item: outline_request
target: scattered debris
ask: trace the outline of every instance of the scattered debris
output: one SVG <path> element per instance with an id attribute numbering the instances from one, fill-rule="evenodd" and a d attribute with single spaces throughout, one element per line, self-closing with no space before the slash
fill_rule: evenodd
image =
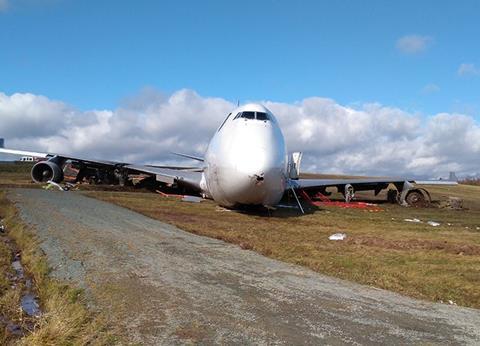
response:
<path id="1" fill-rule="evenodd" d="M 304 190 L 300 190 L 300 196 L 307 202 L 311 205 L 319 207 L 320 206 L 334 206 L 346 209 L 363 209 L 367 210 L 371 212 L 379 212 L 385 211 L 376 204 L 364 202 L 356 202 L 348 201 L 350 202 L 331 201 L 328 197 L 321 193 L 318 193 L 314 196 L 309 196 Z"/>
<path id="2" fill-rule="evenodd" d="M 419 219 L 415 218 L 411 219 L 408 218 L 404 219 L 404 221 L 409 222 L 417 223 L 421 223 L 423 222 Z"/>
<path id="3" fill-rule="evenodd" d="M 181 198 L 185 197 L 183 195 L 175 194 L 171 194 L 165 193 L 159 190 L 155 190 L 156 192 L 164 197 L 172 197 Z"/>
<path id="4" fill-rule="evenodd" d="M 333 240 L 335 241 L 339 240 L 343 240 L 348 236 L 344 233 L 336 233 L 329 236 L 329 240 Z"/>
<path id="5" fill-rule="evenodd" d="M 218 212 L 232 212 L 232 210 L 230 209 L 225 208 L 218 206 L 214 209 Z"/>
<path id="6" fill-rule="evenodd" d="M 461 198 L 455 197 L 449 197 L 448 202 L 448 204 L 447 204 L 449 208 L 457 210 L 463 209 L 463 201 Z"/>
<path id="7" fill-rule="evenodd" d="M 0 233 L 5 233 L 6 227 L 2 224 L 0 224 Z"/>
<path id="8" fill-rule="evenodd" d="M 450 300 L 448 300 L 448 303 L 451 305 L 457 305 L 454 301 Z"/>
<path id="9" fill-rule="evenodd" d="M 198 203 L 202 202 L 203 199 L 202 198 L 197 196 L 185 195 L 181 200 L 185 202 Z"/>
<path id="10" fill-rule="evenodd" d="M 46 186 L 44 186 L 45 191 L 46 190 L 50 190 L 56 187 L 57 188 L 61 191 L 67 191 L 61 185 L 55 182 L 50 180 L 51 181 L 48 181 Z"/>
<path id="11" fill-rule="evenodd" d="M 435 227 L 440 226 L 440 223 L 433 221 L 428 221 L 427 224 L 429 224 L 431 226 Z"/>
<path id="12" fill-rule="evenodd" d="M 293 205 L 281 204 L 277 204 L 276 207 L 279 208 L 297 209 L 298 207 L 297 205 Z"/>

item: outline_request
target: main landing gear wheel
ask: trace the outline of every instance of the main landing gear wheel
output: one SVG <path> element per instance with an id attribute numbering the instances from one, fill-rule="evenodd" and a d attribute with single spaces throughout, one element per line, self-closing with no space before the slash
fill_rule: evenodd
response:
<path id="1" fill-rule="evenodd" d="M 413 190 L 409 192 L 408 193 L 405 199 L 405 200 L 409 206 L 416 207 L 426 207 L 430 204 L 429 203 L 423 192 L 419 190 Z"/>

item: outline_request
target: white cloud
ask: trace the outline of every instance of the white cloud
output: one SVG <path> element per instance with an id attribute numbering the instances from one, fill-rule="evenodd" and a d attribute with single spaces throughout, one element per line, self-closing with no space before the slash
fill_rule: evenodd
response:
<path id="1" fill-rule="evenodd" d="M 412 35 L 407 35 L 398 39 L 396 43 L 396 48 L 401 52 L 407 54 L 417 54 L 423 52 L 432 44 L 433 40 L 430 36 Z"/>
<path id="2" fill-rule="evenodd" d="M 308 171 L 379 175 L 393 175 L 446 176 L 451 169 L 461 174 L 472 174 L 480 171 L 480 125 L 471 116 L 444 113 L 426 117 L 378 104 L 366 104 L 357 108 L 340 105 L 331 99 L 312 97 L 296 103 L 262 102 L 278 117 L 290 151 L 304 151 L 303 169 Z M 0 95 L 0 136 L 5 137 L 7 147 L 72 154 L 84 157 L 92 157 L 140 163 L 178 163 L 169 151 L 179 151 L 203 156 L 210 138 L 225 117 L 236 105 L 223 99 L 203 97 L 191 90 L 180 90 L 168 96 L 152 90 L 146 90 L 127 100 L 116 110 L 94 110 L 86 112 L 79 111 L 59 101 L 54 101 L 42 96 L 28 94 Z"/>
<path id="3" fill-rule="evenodd" d="M 437 85 L 433 83 L 430 83 L 426 85 L 421 89 L 421 94 L 426 95 L 432 94 L 437 92 L 440 91 L 440 87 Z"/>
<path id="4" fill-rule="evenodd" d="M 0 12 L 6 12 L 9 7 L 9 1 L 7 0 L 0 0 Z"/>
<path id="5" fill-rule="evenodd" d="M 480 76 L 480 68 L 477 68 L 474 64 L 470 63 L 462 63 L 459 67 L 457 71 L 458 75 L 463 77 L 470 76 Z"/>

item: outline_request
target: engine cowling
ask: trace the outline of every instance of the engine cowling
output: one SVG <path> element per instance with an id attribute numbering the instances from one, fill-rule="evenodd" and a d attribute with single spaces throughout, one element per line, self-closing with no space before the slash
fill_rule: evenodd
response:
<path id="1" fill-rule="evenodd" d="M 64 176 L 62 168 L 54 162 L 50 161 L 43 161 L 45 162 L 40 162 L 34 165 L 31 172 L 31 176 L 33 181 L 37 183 L 42 183 L 50 181 L 54 182 L 59 183 L 63 180 Z"/>

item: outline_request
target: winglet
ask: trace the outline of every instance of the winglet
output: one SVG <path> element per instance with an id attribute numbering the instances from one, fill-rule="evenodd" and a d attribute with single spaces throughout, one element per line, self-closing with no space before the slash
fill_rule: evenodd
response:
<path id="1" fill-rule="evenodd" d="M 192 159 L 197 161 L 204 162 L 204 159 L 199 157 L 185 154 L 173 152 L 171 152 L 172 154 L 183 157 Z"/>
<path id="2" fill-rule="evenodd" d="M 2 138 L 0 138 L 0 148 L 4 148 L 4 139 Z"/>

